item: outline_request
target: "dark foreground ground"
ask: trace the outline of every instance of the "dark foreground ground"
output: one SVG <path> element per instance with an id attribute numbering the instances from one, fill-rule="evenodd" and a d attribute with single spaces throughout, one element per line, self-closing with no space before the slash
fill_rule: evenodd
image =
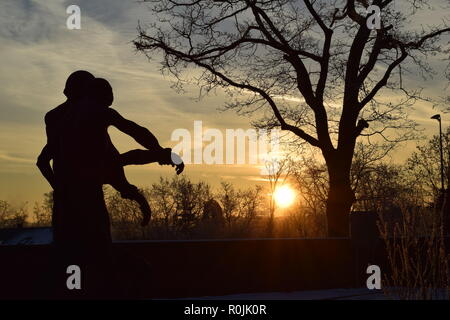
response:
<path id="1" fill-rule="evenodd" d="M 172 298 L 218 296 L 239 293 L 303 291 L 324 289 L 364 287 L 367 276 L 365 272 L 366 259 L 356 251 L 350 239 L 285 239 L 178 241 L 119 242 L 114 243 L 114 251 L 118 259 L 121 280 L 126 284 L 129 298 L 147 299 L 152 298 Z M 46 291 L 51 275 L 49 271 L 53 248 L 49 245 L 15 245 L 13 246 L 0 246 L 0 284 L 0 298 L 45 298 L 49 295 Z"/>

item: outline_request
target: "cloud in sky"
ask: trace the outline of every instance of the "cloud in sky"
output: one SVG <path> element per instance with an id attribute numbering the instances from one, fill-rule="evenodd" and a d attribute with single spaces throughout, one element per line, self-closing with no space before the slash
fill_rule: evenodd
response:
<path id="1" fill-rule="evenodd" d="M 49 188 L 35 167 L 34 162 L 45 142 L 43 119 L 45 113 L 65 100 L 62 92 L 66 77 L 75 70 L 85 69 L 111 82 L 116 96 L 114 107 L 126 117 L 150 128 L 164 145 L 173 146 L 170 137 L 172 130 L 179 128 L 192 128 L 194 120 L 203 120 L 204 127 L 227 128 L 248 128 L 251 124 L 248 118 L 238 116 L 231 112 L 219 113 L 217 109 L 225 103 L 226 97 L 220 93 L 199 101 L 194 100 L 198 93 L 195 87 L 188 87 L 188 94 L 178 95 L 170 87 L 170 79 L 161 75 L 157 63 L 148 61 L 143 55 L 135 53 L 131 42 L 137 35 L 138 21 L 149 23 L 153 19 L 145 4 L 134 1 L 113 0 L 105 1 L 77 0 L 73 1 L 2 0 L 0 7 L 0 136 L 0 198 L 17 197 L 32 200 L 39 199 Z M 259 170 L 252 167 L 228 167 L 216 166 L 193 166 L 186 169 L 195 178 L 205 175 L 212 181 L 234 177 L 238 183 L 247 183 Z M 161 174 L 172 175 L 172 169 L 152 166 L 126 168 L 134 184 L 142 185 L 149 184 Z M 79 5 L 81 9 L 81 30 L 70 30 L 66 29 L 66 7 L 73 4 Z M 121 152 L 138 146 L 133 140 L 112 128 L 110 134 Z M 435 112 L 428 105 L 411 115 L 430 129 L 435 129 L 435 124 L 427 118 Z M 437 78 L 426 83 L 431 95 L 438 95 L 443 86 L 441 78 Z M 299 97 L 287 97 L 295 102 Z"/>
<path id="2" fill-rule="evenodd" d="M 16 190 L 25 190 L 21 196 L 25 200 L 37 200 L 49 189 L 34 164 L 36 158 L 45 142 L 45 133 L 43 119 L 45 113 L 65 100 L 62 92 L 66 78 L 74 70 L 85 69 L 111 82 L 115 93 L 115 102 L 113 107 L 126 117 L 150 128 L 164 146 L 172 146 L 176 143 L 170 141 L 171 131 L 177 128 L 191 128 L 194 120 L 203 120 L 205 124 L 219 128 L 249 127 L 248 120 L 229 113 L 218 114 L 217 109 L 223 104 L 224 96 L 212 96 L 199 102 L 194 100 L 197 95 L 195 88 L 186 95 L 179 95 L 170 88 L 170 80 L 160 74 L 158 64 L 149 62 L 143 55 L 135 53 L 131 42 L 137 35 L 136 29 L 139 20 L 148 22 L 152 19 L 145 5 L 136 2 L 117 1 L 57 1 L 5 0 L 0 5 L 0 61 L 0 166 L 0 198 L 16 198 Z M 156 166 L 126 168 L 129 174 L 135 178 L 134 183 L 144 185 L 149 183 L 161 174 L 172 175 L 174 171 Z M 67 30 L 66 25 L 66 7 L 72 3 L 81 7 L 81 30 Z M 111 128 L 110 133 L 116 146 L 123 152 L 138 146 L 133 140 Z M 190 170 L 194 176 L 206 170 Z"/>

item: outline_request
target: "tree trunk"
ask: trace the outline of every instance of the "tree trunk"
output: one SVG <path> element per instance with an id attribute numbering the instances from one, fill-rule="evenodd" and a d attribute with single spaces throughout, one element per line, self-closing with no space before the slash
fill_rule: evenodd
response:
<path id="1" fill-rule="evenodd" d="M 328 237 L 349 237 L 349 216 L 352 204 L 355 200 L 355 195 L 351 187 L 350 176 L 351 161 L 352 157 L 348 157 L 338 156 L 336 153 L 334 159 L 327 161 L 327 164 L 329 176 L 329 189 L 327 201 L 326 210 L 328 229 Z"/>

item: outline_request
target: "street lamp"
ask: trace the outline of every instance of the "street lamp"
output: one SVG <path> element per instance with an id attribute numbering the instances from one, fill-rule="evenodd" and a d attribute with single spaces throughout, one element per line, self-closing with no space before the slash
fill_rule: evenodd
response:
<path id="1" fill-rule="evenodd" d="M 431 117 L 431 119 L 434 119 L 438 121 L 439 123 L 439 135 L 440 147 L 440 151 L 441 175 L 441 187 L 442 193 L 444 190 L 444 176 L 443 159 L 443 155 L 442 136 L 441 118 L 440 114 L 436 114 Z"/>

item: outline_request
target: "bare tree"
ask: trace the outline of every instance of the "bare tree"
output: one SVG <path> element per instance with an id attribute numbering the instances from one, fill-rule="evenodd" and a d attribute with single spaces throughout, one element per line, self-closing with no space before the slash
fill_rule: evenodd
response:
<path id="1" fill-rule="evenodd" d="M 44 194 L 44 198 L 42 202 L 40 203 L 36 202 L 33 209 L 34 221 L 34 223 L 38 226 L 50 226 L 52 221 L 53 196 L 53 192 L 49 192 Z"/>
<path id="2" fill-rule="evenodd" d="M 26 203 L 18 206 L 13 206 L 8 202 L 0 199 L 0 227 L 5 228 L 21 228 L 26 222 L 28 214 L 26 207 Z"/>
<path id="3" fill-rule="evenodd" d="M 224 217 L 229 226 L 231 226 L 234 215 L 238 207 L 238 202 L 237 193 L 234 187 L 231 183 L 225 182 L 221 182 L 221 189 L 219 195 L 218 193 L 218 198 L 221 204 L 223 209 Z"/>
<path id="4" fill-rule="evenodd" d="M 240 219 L 243 220 L 243 227 L 247 230 L 249 229 L 250 225 L 255 218 L 258 212 L 259 208 L 261 204 L 261 196 L 263 188 L 257 185 L 254 189 L 249 188 L 249 189 L 238 192 L 239 201 L 238 214 Z"/>
<path id="5" fill-rule="evenodd" d="M 275 193 L 277 188 L 280 184 L 280 182 L 282 186 L 285 183 L 291 172 L 292 166 L 292 160 L 288 157 L 284 158 L 276 158 L 266 161 L 265 167 L 267 174 L 266 176 L 268 180 L 269 184 L 270 195 L 269 204 L 269 227 L 270 229 L 273 225 L 274 216 L 276 208 Z"/>
<path id="6" fill-rule="evenodd" d="M 348 214 L 355 199 L 350 180 L 350 172 L 356 140 L 361 135 L 379 135 L 387 139 L 401 140 L 409 136 L 404 133 L 395 137 L 396 128 L 413 128 L 405 110 L 420 98 L 420 90 L 406 90 L 402 76 L 413 65 L 416 71 L 428 73 L 430 68 L 425 59 L 430 53 L 442 52 L 438 40 L 440 36 L 450 31 L 445 22 L 413 31 L 408 30 L 408 21 L 421 10 L 431 10 L 427 0 L 408 0 L 404 1 L 384 0 L 208 0 L 150 0 L 155 21 L 152 25 L 139 27 L 139 35 L 134 42 L 135 48 L 151 59 L 156 51 L 164 53 L 162 68 L 175 76 L 180 86 L 188 81 L 197 80 L 201 86 L 200 95 L 222 87 L 235 99 L 226 106 L 239 112 L 255 112 L 255 125 L 280 128 L 288 131 L 313 146 L 319 148 L 325 160 L 329 177 L 329 189 L 327 203 L 328 232 L 330 236 L 348 236 Z M 373 19 L 373 13 L 369 11 L 369 4 L 377 6 L 381 11 L 380 28 L 372 30 L 368 28 L 368 20 Z M 183 77 L 183 70 L 192 71 L 191 66 L 200 69 L 191 79 Z M 404 95 L 385 98 L 380 93 L 392 91 Z"/>
<path id="7" fill-rule="evenodd" d="M 171 183 L 168 179 L 164 179 L 160 177 L 159 183 L 152 183 L 151 194 L 152 203 L 151 203 L 153 214 L 152 212 L 153 217 L 152 218 L 154 222 L 155 218 L 161 220 L 161 223 L 167 234 L 168 234 L 170 230 L 170 226 L 174 224 L 174 221 L 176 217 L 176 202 L 174 199 L 173 191 L 171 187 Z"/>
<path id="8" fill-rule="evenodd" d="M 295 183 L 295 187 L 298 189 L 301 196 L 303 206 L 308 209 L 310 214 L 317 217 L 324 214 L 326 210 L 326 202 L 328 191 L 327 185 L 329 185 L 326 167 L 322 164 L 315 161 L 314 160 L 313 156 L 307 157 L 303 156 L 293 164 L 292 176 Z"/>
<path id="9" fill-rule="evenodd" d="M 423 192 L 427 195 L 428 201 L 433 202 L 438 198 L 441 192 L 440 161 L 440 149 L 439 136 L 435 135 L 424 144 L 418 145 L 415 152 L 409 157 L 406 163 L 408 169 L 410 173 L 410 179 L 413 179 L 415 184 L 422 187 Z M 448 178 L 443 181 L 450 179 L 449 161 L 450 153 L 450 127 L 442 133 L 443 143 L 443 151 L 444 155 L 443 160 L 445 175 Z M 448 180 L 447 182 L 447 186 L 443 186 L 448 190 Z"/>
<path id="10" fill-rule="evenodd" d="M 9 220 L 11 212 L 12 209 L 10 204 L 6 201 L 2 200 L 0 200 L 0 223 L 1 225 L 5 224 L 6 221 Z"/>

